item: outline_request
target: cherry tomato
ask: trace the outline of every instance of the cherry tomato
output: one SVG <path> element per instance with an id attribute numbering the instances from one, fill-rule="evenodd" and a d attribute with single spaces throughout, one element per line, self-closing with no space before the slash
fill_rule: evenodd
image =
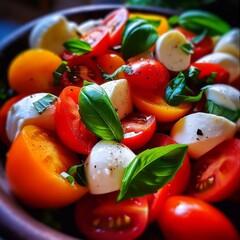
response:
<path id="1" fill-rule="evenodd" d="M 71 149 L 79 153 L 88 154 L 97 141 L 97 137 L 92 133 L 88 130 L 81 120 L 78 108 L 78 96 L 80 92 L 80 88 L 73 86 L 69 86 L 64 88 L 59 97 L 57 104 L 55 115 L 55 120 L 57 133 L 62 141 Z"/>
<path id="2" fill-rule="evenodd" d="M 94 28 L 81 37 L 81 41 L 82 40 L 89 43 L 91 45 L 92 51 L 87 54 L 89 56 L 98 56 L 102 54 L 108 49 L 110 41 L 109 31 L 108 27 L 103 26 L 99 26 Z"/>
<path id="3" fill-rule="evenodd" d="M 32 125 L 28 125 L 24 127 L 15 140 L 8 151 L 6 165 L 6 175 L 14 195 L 24 203 L 32 207 L 42 208 L 61 207 L 71 204 L 77 200 L 88 191 L 86 187 L 83 187 L 77 184 L 72 185 L 68 181 L 61 176 L 61 172 L 66 172 L 71 165 L 79 164 L 78 156 L 59 141 L 57 137 L 52 133 L 42 128 Z"/>
<path id="4" fill-rule="evenodd" d="M 91 239 L 104 240 L 123 240 L 130 240 L 135 239 L 141 235 L 145 229 L 147 224 L 148 209 L 147 205 L 147 201 L 145 197 L 137 198 L 133 198 L 123 201 L 117 203 L 116 200 L 117 195 L 116 192 L 100 195 L 95 195 L 87 194 L 77 202 L 75 214 L 75 218 L 76 224 L 81 233 L 82 233 L 87 237 Z"/>
<path id="5" fill-rule="evenodd" d="M 214 79 L 213 83 L 223 83 L 227 84 L 228 82 L 229 77 L 229 73 L 225 68 L 218 64 L 214 63 L 208 63 L 200 62 L 198 63 L 192 63 L 191 66 L 195 67 L 200 70 L 199 77 L 199 79 L 201 82 L 202 80 L 204 85 L 207 85 L 206 80 L 210 75 L 213 72 L 217 73 L 216 77 Z"/>
<path id="6" fill-rule="evenodd" d="M 223 200 L 229 197 L 240 188 L 240 139 L 234 138 L 225 141 L 217 146 L 209 152 L 199 158 L 197 162 L 193 164 L 190 185 L 189 190 L 189 194 L 207 201 L 214 202 Z"/>
<path id="7" fill-rule="evenodd" d="M 116 46 L 121 44 L 122 37 L 122 33 L 126 22 L 127 22 L 129 13 L 128 12 L 126 8 L 121 8 L 114 11 L 107 15 L 103 21 L 102 25 L 107 27 L 109 30 L 110 37 L 110 41 L 109 46 L 112 47 Z"/>
<path id="8" fill-rule="evenodd" d="M 159 62 L 155 60 L 151 59 L 140 59 L 140 60 L 133 62 L 129 63 L 129 65 L 131 69 L 131 73 L 129 74 L 125 72 L 124 71 L 125 77 L 133 88 L 138 88 L 146 90 L 149 90 L 164 91 L 169 81 L 170 77 L 169 73 L 166 67 Z"/>
<path id="9" fill-rule="evenodd" d="M 156 193 L 152 195 L 148 195 L 149 211 L 149 221 L 150 223 L 154 221 L 156 219 L 160 212 L 162 208 L 163 203 L 168 197 L 181 194 L 186 190 L 190 177 L 190 163 L 188 155 L 186 155 L 184 159 L 183 164 L 172 180 L 164 186 Z M 151 139 L 144 147 L 144 149 L 152 148 L 161 146 L 165 146 L 171 144 L 175 144 L 176 142 L 169 136 L 165 134 L 161 133 L 155 133 Z"/>
<path id="10" fill-rule="evenodd" d="M 96 64 L 93 60 L 86 56 L 78 56 L 71 54 L 69 55 L 65 54 L 64 56 L 65 58 L 68 62 L 67 66 L 69 67 L 71 71 L 66 70 L 63 74 L 61 78 L 61 83 L 64 87 L 69 86 L 75 86 L 82 87 L 83 85 L 83 81 L 85 80 L 99 84 L 102 84 L 103 82 L 102 74 Z"/>
<path id="11" fill-rule="evenodd" d="M 114 53 L 107 53 L 98 57 L 96 60 L 97 63 L 104 72 L 108 74 L 111 74 L 116 70 L 123 65 L 125 65 L 125 60 L 124 62 L 123 58 L 118 55 Z M 115 79 L 118 79 L 125 78 L 124 74 L 125 73 L 121 72 L 120 73 L 116 75 Z"/>
<path id="12" fill-rule="evenodd" d="M 231 240 L 238 240 L 239 238 L 237 231 L 234 226 L 226 216 L 219 210 L 213 206 L 199 199 L 193 197 L 185 196 L 173 196 L 168 198 L 163 205 L 163 208 L 159 216 L 158 221 L 160 228 L 167 239 L 172 240 L 178 239 L 181 240 L 185 240 L 189 239 L 200 240 L 226 239 Z"/>
<path id="13" fill-rule="evenodd" d="M 135 105 L 138 110 L 144 113 L 153 114 L 156 118 L 157 122 L 162 123 L 175 121 L 179 119 L 185 115 L 190 111 L 192 104 L 190 103 L 181 103 L 180 105 L 176 106 L 171 106 L 167 104 L 164 100 L 162 95 L 152 93 L 147 91 L 141 90 L 134 88 L 132 88 L 132 96 L 134 105 Z"/>
<path id="14" fill-rule="evenodd" d="M 198 59 L 212 52 L 214 45 L 212 40 L 211 37 L 207 36 L 206 36 L 199 42 L 195 44 L 193 42 L 193 38 L 196 37 L 196 34 L 185 29 L 181 27 L 177 27 L 176 29 L 182 33 L 184 34 L 184 35 L 188 40 L 188 41 L 193 43 L 194 47 L 194 52 L 191 56 L 191 62 L 195 62 Z"/>
<path id="15" fill-rule="evenodd" d="M 20 94 L 13 97 L 8 100 L 1 106 L 0 111 L 0 139 L 6 146 L 10 146 L 11 144 L 11 143 L 8 138 L 6 132 L 6 124 L 8 112 L 14 103 L 15 103 L 27 95 L 23 94 Z"/>
<path id="16" fill-rule="evenodd" d="M 145 114 L 137 112 L 133 112 L 123 119 L 121 121 L 124 131 L 124 138 L 122 141 L 123 144 L 127 146 L 131 149 L 133 150 L 141 147 L 148 142 L 154 133 L 156 128 L 156 119 L 154 115 L 149 114 Z"/>

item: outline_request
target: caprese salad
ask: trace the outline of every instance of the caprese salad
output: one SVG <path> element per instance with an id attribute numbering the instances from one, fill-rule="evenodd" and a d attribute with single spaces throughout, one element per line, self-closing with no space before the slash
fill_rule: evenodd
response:
<path id="1" fill-rule="evenodd" d="M 5 94 L 6 99 L 0 110 L 0 121 L 1 141 L 9 147 L 6 156 L 6 176 L 13 194 L 24 205 L 34 209 L 54 209 L 60 211 L 70 205 L 73 209 L 69 221 L 79 230 L 79 236 L 89 239 L 144 239 L 147 230 L 156 223 L 159 228 L 156 236 L 166 239 L 222 239 L 235 240 L 239 239 L 239 220 L 232 219 L 218 204 L 239 205 L 240 197 L 240 142 L 239 135 L 240 113 L 239 89 L 240 65 L 239 47 L 240 29 L 230 27 L 228 23 L 214 14 L 200 10 L 190 10 L 168 18 L 162 15 L 131 12 L 126 8 L 118 8 L 100 19 L 90 19 L 82 23 L 73 22 L 61 15 L 51 15 L 38 21 L 29 35 L 29 48 L 17 55 L 8 66 L 8 84 L 14 95 Z"/>

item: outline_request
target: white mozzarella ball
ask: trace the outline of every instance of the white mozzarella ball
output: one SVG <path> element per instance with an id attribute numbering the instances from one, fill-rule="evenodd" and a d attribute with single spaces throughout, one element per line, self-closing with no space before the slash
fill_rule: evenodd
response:
<path id="1" fill-rule="evenodd" d="M 161 62 L 166 68 L 172 71 L 180 71 L 184 70 L 189 66 L 191 58 L 191 55 L 186 53 L 181 49 L 182 45 L 188 43 L 188 42 L 185 36 L 180 32 L 176 30 L 170 30 L 159 37 L 156 43 L 156 49 L 155 51 L 157 60 Z"/>
<path id="2" fill-rule="evenodd" d="M 225 140 L 233 137 L 237 130 L 237 125 L 231 121 L 223 117 L 212 114 L 199 112 L 200 113 L 193 113 L 186 116 L 177 121 L 173 126 L 170 135 L 176 142 L 188 145 L 188 153 L 193 160 L 198 158 Z"/>
<path id="3" fill-rule="evenodd" d="M 116 191 L 120 189 L 125 168 L 126 168 L 131 161 L 135 158 L 135 154 L 127 147 L 123 144 L 112 141 L 102 140 L 96 144 L 92 149 L 84 164 L 86 177 L 89 189 L 92 194 L 102 194 L 111 192 Z"/>
<path id="4" fill-rule="evenodd" d="M 55 120 L 54 115 L 56 107 L 53 103 L 47 109 L 42 112 L 44 113 L 39 114 L 33 103 L 46 96 L 49 93 L 38 93 L 28 96 L 27 96 L 15 103 L 11 108 L 8 113 L 6 123 L 6 133 L 8 137 L 11 142 L 15 139 L 21 130 L 25 125 L 29 125 L 32 124 L 40 126 L 50 130 L 54 130 L 55 128 Z"/>
<path id="5" fill-rule="evenodd" d="M 122 119 L 132 112 L 133 108 L 132 98 L 128 81 L 125 79 L 118 79 L 120 80 L 115 80 L 107 82 L 103 84 L 101 84 L 101 87 L 105 90 L 113 105 L 120 119 Z"/>

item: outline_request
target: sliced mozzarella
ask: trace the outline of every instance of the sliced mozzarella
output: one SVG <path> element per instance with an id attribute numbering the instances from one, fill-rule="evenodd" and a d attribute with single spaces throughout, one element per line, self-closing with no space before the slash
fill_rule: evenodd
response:
<path id="1" fill-rule="evenodd" d="M 110 99 L 120 119 L 124 118 L 125 117 L 130 113 L 132 112 L 133 106 L 130 90 L 130 88 L 127 80 L 125 79 L 118 79 L 120 80 L 115 80 L 107 82 L 101 85 L 106 92 Z"/>
<path id="2" fill-rule="evenodd" d="M 72 38 L 76 38 L 77 36 L 77 29 L 76 31 L 77 26 L 76 23 L 72 22 L 68 22 L 68 21 L 64 16 L 60 15 L 51 15 L 49 16 L 44 18 L 40 20 L 39 21 L 30 33 L 29 44 L 31 48 L 42 48 L 47 49 L 54 52 L 59 55 L 61 54 L 64 48 L 63 45 L 64 42 Z"/>
<path id="3" fill-rule="evenodd" d="M 229 83 L 230 83 L 239 77 L 240 73 L 240 63 L 239 59 L 230 54 L 226 53 L 218 52 L 214 52 L 216 53 L 213 53 L 206 55 L 203 57 L 197 60 L 197 62 L 204 62 L 215 63 L 220 65 L 226 69 L 229 73 L 230 74 L 229 79 Z"/>
<path id="4" fill-rule="evenodd" d="M 182 45 L 188 43 L 186 38 L 183 34 L 176 30 L 170 30 L 159 37 L 156 43 L 156 51 L 155 49 L 157 61 L 158 60 L 159 61 L 169 69 L 169 70 L 174 71 L 180 71 L 184 70 L 189 66 L 191 58 L 191 55 L 184 52 L 181 48 Z"/>
<path id="5" fill-rule="evenodd" d="M 77 31 L 80 33 L 78 34 L 84 35 L 86 34 L 95 27 L 99 26 L 102 22 L 104 20 L 100 19 L 92 19 L 88 20 L 84 22 L 77 26 Z"/>
<path id="6" fill-rule="evenodd" d="M 213 52 L 223 52 L 228 53 L 238 58 L 240 58 L 240 30 L 239 28 L 235 28 L 233 29 L 221 37 L 215 46 Z"/>
<path id="7" fill-rule="evenodd" d="M 102 194 L 115 191 L 120 189 L 122 182 L 124 171 L 128 164 L 134 159 L 135 155 L 129 148 L 122 144 L 114 141 L 109 141 L 101 140 L 92 148 L 91 152 L 87 158 L 85 164 L 84 163 L 86 177 L 89 189 L 92 194 Z"/>
<path id="8" fill-rule="evenodd" d="M 206 96 L 207 99 L 212 101 L 216 104 L 231 110 L 235 111 L 239 109 L 240 109 L 240 91 L 237 89 L 229 85 L 225 84 L 215 84 L 207 86 L 204 92 Z"/>
<path id="9" fill-rule="evenodd" d="M 14 140 L 22 128 L 26 125 L 34 124 L 51 130 L 55 129 L 55 123 L 54 116 L 55 110 L 56 108 L 54 104 L 52 104 L 42 113 L 40 115 L 34 106 L 33 103 L 37 101 L 48 94 L 49 93 L 38 93 L 26 97 L 15 103 L 8 112 L 6 124 L 6 132 L 8 137 L 10 141 L 14 141 Z"/>
<path id="10" fill-rule="evenodd" d="M 191 158 L 196 159 L 198 158 L 213 148 L 217 145 L 225 140 L 233 137 L 237 130 L 236 124 L 226 118 L 206 113 L 200 113 L 196 113 L 190 114 L 182 118 L 175 123 L 171 131 L 171 136 L 175 141 L 179 143 L 188 144 L 188 152 Z"/>

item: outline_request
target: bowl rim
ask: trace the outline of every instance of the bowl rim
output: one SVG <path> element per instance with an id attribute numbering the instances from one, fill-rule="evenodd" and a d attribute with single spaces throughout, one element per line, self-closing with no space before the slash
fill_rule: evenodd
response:
<path id="1" fill-rule="evenodd" d="M 74 240 L 79 239 L 56 230 L 40 222 L 24 210 L 13 196 L 10 191 L 10 189 L 5 175 L 4 168 L 3 164 L 0 164 L 0 234 L 0 238 L 2 237 L 1 235 L 4 231 L 14 237 L 14 239 L 18 239 L 51 240 L 55 239 L 60 240 L 62 239 L 67 240 Z M 16 44 L 16 40 L 22 38 L 29 33 L 33 26 L 44 17 L 56 14 L 62 14 L 68 18 L 72 15 L 80 13 L 85 14 L 89 12 L 93 13 L 110 11 L 119 8 L 124 7 L 131 11 L 138 12 L 157 14 L 168 16 L 172 16 L 181 12 L 176 10 L 165 8 L 153 7 L 129 6 L 122 4 L 93 4 L 91 5 L 83 5 L 75 7 L 67 8 L 63 10 L 55 11 L 44 15 L 24 24 L 1 40 L 0 43 L 0 53 L 4 53 L 4 49 L 11 47 L 12 44 Z"/>

